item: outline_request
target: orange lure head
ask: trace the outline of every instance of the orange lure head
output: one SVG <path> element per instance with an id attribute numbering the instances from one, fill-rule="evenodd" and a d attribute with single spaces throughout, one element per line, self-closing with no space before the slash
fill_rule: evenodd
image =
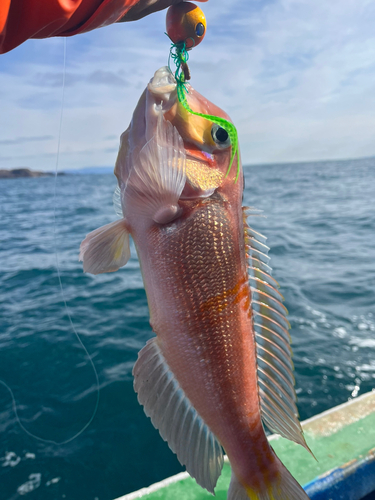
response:
<path id="1" fill-rule="evenodd" d="M 173 43 L 180 43 L 185 42 L 186 46 L 188 50 L 202 42 L 206 32 L 206 20 L 204 14 L 200 8 L 191 2 L 184 2 L 171 6 L 168 10 L 166 20 L 166 29 L 169 37 Z"/>

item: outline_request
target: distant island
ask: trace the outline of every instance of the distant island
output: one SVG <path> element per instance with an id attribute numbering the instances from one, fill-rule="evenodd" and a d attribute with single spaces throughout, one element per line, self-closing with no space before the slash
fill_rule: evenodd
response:
<path id="1" fill-rule="evenodd" d="M 51 172 L 37 171 L 33 171 L 27 168 L 18 168 L 10 170 L 0 169 L 0 179 L 18 178 L 33 177 L 33 178 L 38 177 L 50 177 L 56 175 Z M 58 175 L 65 175 L 65 172 L 58 172 L 57 176 Z"/>

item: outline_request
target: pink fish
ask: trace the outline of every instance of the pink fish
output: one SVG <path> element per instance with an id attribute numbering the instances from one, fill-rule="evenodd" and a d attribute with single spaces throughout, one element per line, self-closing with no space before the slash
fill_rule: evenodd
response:
<path id="1" fill-rule="evenodd" d="M 96 273 L 114 271 L 126 264 L 130 256 L 129 233 L 136 244 L 149 305 L 151 326 L 156 335 L 140 352 L 134 368 L 134 386 L 144 410 L 169 446 L 196 482 L 213 494 L 223 463 L 223 447 L 231 463 L 232 477 L 228 494 L 228 500 L 287 500 L 308 499 L 307 495 L 277 457 L 268 442 L 263 426 L 307 448 L 298 419 L 286 312 L 276 281 L 271 277 L 264 237 L 249 227 L 246 217 L 252 212 L 241 206 L 243 191 L 242 167 L 237 183 L 235 167 L 230 168 L 232 146 L 227 130 L 205 118 L 189 113 L 177 99 L 176 82 L 168 67 L 157 71 L 139 100 L 129 127 L 122 135 L 115 171 L 118 181 L 118 196 L 123 218 L 90 233 L 82 243 L 80 256 L 85 272 Z M 187 84 L 187 101 L 193 111 L 229 119 L 226 114 Z"/>

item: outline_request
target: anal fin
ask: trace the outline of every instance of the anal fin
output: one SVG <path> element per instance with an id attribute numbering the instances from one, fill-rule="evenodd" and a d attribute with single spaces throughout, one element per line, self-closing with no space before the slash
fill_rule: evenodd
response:
<path id="1" fill-rule="evenodd" d="M 157 338 L 152 338 L 141 351 L 133 369 L 134 381 L 134 388 L 138 395 L 139 404 L 143 405 L 146 415 L 150 417 L 154 427 L 158 429 L 162 438 L 166 441 L 171 449 L 176 455 L 181 464 L 186 466 L 187 472 L 195 479 L 198 484 L 212 493 L 223 466 L 223 452 L 219 442 L 191 404 L 169 367 L 159 347 Z"/>

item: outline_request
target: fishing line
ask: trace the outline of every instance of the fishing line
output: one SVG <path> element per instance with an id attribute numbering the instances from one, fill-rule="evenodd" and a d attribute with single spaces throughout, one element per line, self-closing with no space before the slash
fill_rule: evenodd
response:
<path id="1" fill-rule="evenodd" d="M 54 202 L 53 221 L 54 243 L 54 247 L 56 264 L 56 268 L 60 290 L 71 328 L 75 335 L 80 345 L 84 351 L 92 367 L 95 376 L 97 393 L 95 405 L 91 416 L 88 421 L 78 432 L 68 439 L 63 441 L 56 441 L 43 438 L 34 434 L 25 428 L 20 419 L 14 394 L 12 390 L 4 381 L 0 380 L 0 382 L 9 392 L 11 396 L 13 409 L 17 421 L 22 430 L 31 437 L 41 442 L 59 445 L 64 445 L 72 441 L 82 434 L 90 425 L 95 417 L 99 406 L 100 390 L 99 377 L 92 358 L 82 341 L 75 327 L 70 313 L 68 307 L 62 283 L 59 264 L 57 248 L 56 227 L 56 197 L 57 177 L 59 162 L 61 138 L 65 93 L 66 65 L 67 43 L 64 37 L 63 67 L 62 94 L 57 147 L 54 180 Z"/>

